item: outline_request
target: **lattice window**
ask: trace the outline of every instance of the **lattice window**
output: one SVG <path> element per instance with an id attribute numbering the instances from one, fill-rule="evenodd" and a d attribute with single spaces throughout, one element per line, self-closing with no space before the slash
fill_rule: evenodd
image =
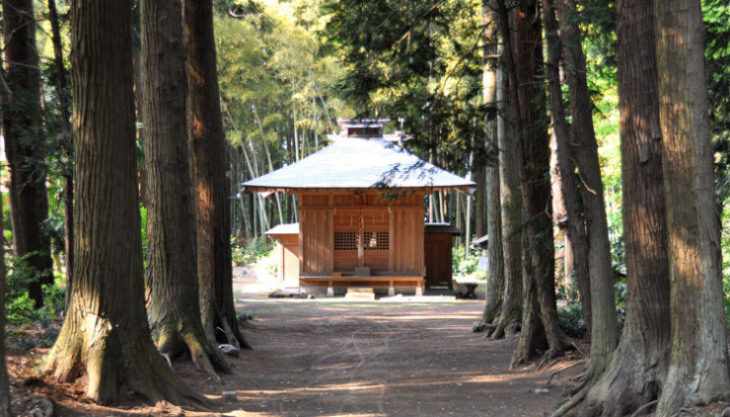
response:
<path id="1" fill-rule="evenodd" d="M 364 232 L 364 247 L 366 251 L 385 251 L 389 250 L 389 232 Z M 339 251 L 356 251 L 359 236 L 357 232 L 334 232 L 334 250 Z"/>
<path id="2" fill-rule="evenodd" d="M 364 232 L 365 250 L 389 250 L 389 232 Z"/>
<path id="3" fill-rule="evenodd" d="M 357 251 L 357 232 L 335 232 L 334 237 L 334 250 L 339 251 Z"/>

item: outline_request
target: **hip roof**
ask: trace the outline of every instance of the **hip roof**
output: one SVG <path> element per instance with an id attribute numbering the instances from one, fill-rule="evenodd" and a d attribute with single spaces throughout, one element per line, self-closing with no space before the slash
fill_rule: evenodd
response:
<path id="1" fill-rule="evenodd" d="M 323 149 L 295 163 L 249 181 L 243 183 L 244 190 L 255 192 L 288 191 L 323 189 L 359 189 L 378 188 L 443 189 L 451 188 L 468 191 L 474 187 L 475 183 L 426 162 L 405 150 L 381 138 L 372 139 L 342 138 Z"/>

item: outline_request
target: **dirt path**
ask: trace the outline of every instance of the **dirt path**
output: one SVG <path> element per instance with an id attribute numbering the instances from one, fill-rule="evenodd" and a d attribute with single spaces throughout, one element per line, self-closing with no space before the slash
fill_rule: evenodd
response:
<path id="1" fill-rule="evenodd" d="M 245 333 L 256 350 L 244 353 L 237 363 L 237 374 L 226 378 L 223 390 L 236 390 L 240 407 L 247 412 L 255 412 L 267 416 L 541 416 L 559 401 L 563 385 L 572 372 L 557 377 L 558 385 L 545 389 L 550 374 L 571 364 L 565 361 L 539 372 L 532 369 L 509 371 L 508 365 L 515 341 L 487 341 L 482 335 L 470 333 L 470 328 L 479 317 L 483 301 L 454 301 L 441 303 L 337 302 L 314 300 L 249 300 L 243 308 L 256 318 Z"/>
<path id="2" fill-rule="evenodd" d="M 311 417 L 358 416 L 362 417 L 459 416 L 501 417 L 518 416 L 542 416 L 556 405 L 569 378 L 578 373 L 578 366 L 559 374 L 551 387 L 545 387 L 550 375 L 574 363 L 567 359 L 539 371 L 532 368 L 509 371 L 509 362 L 516 340 L 490 341 L 470 330 L 480 317 L 484 301 L 462 301 L 424 296 L 416 300 L 357 302 L 340 299 L 270 299 L 266 295 L 279 284 L 249 269 L 237 269 L 234 281 L 239 312 L 254 317 L 243 329 L 254 350 L 241 352 L 240 357 L 230 359 L 235 367 L 234 374 L 222 376 L 222 385 L 202 376 L 189 361 L 175 361 L 172 366 L 193 388 L 214 400 L 213 408 L 206 412 L 161 404 L 146 406 L 135 403 L 120 407 L 105 407 L 90 403 L 83 396 L 83 379 L 71 384 L 59 384 L 39 376 L 38 365 L 49 348 L 21 349 L 7 356 L 13 381 L 12 396 L 29 404 L 16 407 L 32 415 L 36 403 L 47 397 L 55 403 L 55 415 L 60 417 L 103 416 L 277 417 L 282 416 Z M 225 402 L 220 399 L 225 392 L 235 401 Z"/>

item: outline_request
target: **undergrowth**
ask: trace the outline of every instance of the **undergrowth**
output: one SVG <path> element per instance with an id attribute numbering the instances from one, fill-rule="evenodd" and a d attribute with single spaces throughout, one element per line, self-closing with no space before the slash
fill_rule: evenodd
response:
<path id="1" fill-rule="evenodd" d="M 479 279 L 486 279 L 486 271 L 477 269 L 479 262 L 482 256 L 486 256 L 486 251 L 480 248 L 469 248 L 468 250 L 462 245 L 453 248 L 452 266 L 453 276 L 463 278 L 467 277 Z"/>
<path id="2" fill-rule="evenodd" d="M 7 333 L 8 339 L 22 346 L 30 333 L 27 329 L 35 328 L 37 343 L 44 347 L 51 346 L 59 333 L 55 321 L 63 314 L 64 308 L 65 284 L 61 275 L 56 275 L 54 284 L 41 286 L 43 290 L 44 306 L 38 309 L 34 308 L 34 301 L 29 297 L 28 284 L 39 278 L 40 274 L 28 264 L 27 260 L 32 253 L 18 258 L 7 253 L 5 257 L 6 267 L 6 291 L 5 298 Z"/>
<path id="3" fill-rule="evenodd" d="M 254 264 L 261 259 L 268 257 L 277 245 L 272 240 L 265 236 L 259 236 L 243 242 L 240 242 L 235 239 L 231 239 L 232 261 L 235 266 L 249 265 Z"/>

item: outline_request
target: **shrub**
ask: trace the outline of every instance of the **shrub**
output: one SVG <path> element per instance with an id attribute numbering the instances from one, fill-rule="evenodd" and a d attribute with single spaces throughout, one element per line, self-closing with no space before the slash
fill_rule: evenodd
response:
<path id="1" fill-rule="evenodd" d="M 31 254 L 19 257 L 6 254 L 6 265 L 7 269 L 6 284 L 6 319 L 8 324 L 17 327 L 27 326 L 35 322 L 43 322 L 56 319 L 65 307 L 64 301 L 65 291 L 61 283 L 63 277 L 57 276 L 54 285 L 43 285 L 44 306 L 40 309 L 35 310 L 33 301 L 28 295 L 28 284 L 39 278 L 39 273 L 26 261 Z"/>
<path id="2" fill-rule="evenodd" d="M 481 279 L 486 279 L 486 271 L 477 271 L 478 264 L 481 257 L 485 255 L 484 249 L 474 248 L 467 249 L 462 245 L 459 246 L 454 248 L 452 262 L 453 275 L 456 277 L 461 277 L 472 276 Z"/>
<path id="3" fill-rule="evenodd" d="M 570 304 L 558 310 L 558 315 L 560 324 L 564 331 L 572 338 L 587 338 L 587 331 L 583 315 L 581 302 Z"/>
<path id="4" fill-rule="evenodd" d="M 271 253 L 275 246 L 267 236 L 261 236 L 259 237 L 255 237 L 242 245 L 237 243 L 233 238 L 231 242 L 232 252 L 232 260 L 235 266 L 246 265 L 256 263 L 259 259 L 267 257 Z"/>

